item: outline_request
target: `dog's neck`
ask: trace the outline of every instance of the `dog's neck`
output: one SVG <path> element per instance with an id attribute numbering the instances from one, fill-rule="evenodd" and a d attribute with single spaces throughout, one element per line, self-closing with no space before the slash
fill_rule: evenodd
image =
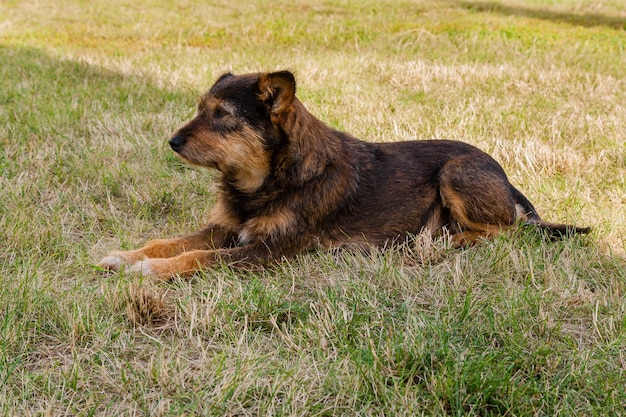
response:
<path id="1" fill-rule="evenodd" d="M 336 131 L 325 124 L 310 113 L 298 99 L 295 97 L 281 128 L 286 138 L 286 145 L 278 154 L 275 174 L 286 176 L 288 180 L 303 184 L 324 174 L 328 166 L 335 163 L 341 158 L 344 151 L 342 142 L 337 136 Z"/>
<path id="2" fill-rule="evenodd" d="M 313 194 L 323 191 L 326 201 L 331 201 L 335 204 L 344 199 L 357 187 L 359 172 L 353 169 L 355 153 L 359 147 L 367 145 L 344 133 L 336 131 L 311 114 L 296 97 L 284 119 L 284 123 L 280 127 L 285 138 L 283 144 L 276 152 L 271 162 L 268 176 L 263 184 L 254 190 L 242 190 L 234 179 L 226 174 L 222 179 L 222 191 L 227 195 L 233 210 L 237 212 L 240 219 L 245 220 L 263 211 L 277 198 L 296 189 L 310 185 Z"/>

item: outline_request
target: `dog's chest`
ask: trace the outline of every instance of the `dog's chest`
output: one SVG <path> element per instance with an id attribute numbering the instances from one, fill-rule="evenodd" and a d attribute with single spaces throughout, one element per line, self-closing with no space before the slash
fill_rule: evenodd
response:
<path id="1" fill-rule="evenodd" d="M 260 240 L 266 241 L 270 241 L 278 239 L 293 238 L 297 233 L 297 217 L 291 208 L 285 206 L 267 212 L 249 219 L 242 224 L 238 234 L 239 243 L 243 245 L 250 244 Z"/>

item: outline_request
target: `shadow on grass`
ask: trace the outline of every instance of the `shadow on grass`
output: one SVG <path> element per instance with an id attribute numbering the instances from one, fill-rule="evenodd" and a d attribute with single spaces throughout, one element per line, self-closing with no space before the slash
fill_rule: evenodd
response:
<path id="1" fill-rule="evenodd" d="M 75 256 L 75 250 L 91 238 L 88 231 L 108 217 L 105 209 L 108 199 L 117 196 L 119 212 L 140 211 L 130 194 L 124 194 L 123 186 L 137 180 L 138 174 L 150 169 L 150 164 L 177 162 L 167 143 L 168 137 L 195 104 L 195 97 L 189 91 L 160 88 L 148 77 L 125 74 L 84 63 L 59 59 L 35 48 L 0 45 L 0 184 L 0 239 L 11 243 L 10 248 L 0 249 L 0 269 L 19 270 L 19 260 L 37 256 L 63 258 Z"/>
<path id="2" fill-rule="evenodd" d="M 145 77 L 124 74 L 82 63 L 54 58 L 42 51 L 34 48 L 9 47 L 0 45 L 0 109 L 0 122 L 10 135 L 4 135 L 2 141 L 22 141 L 26 138 L 37 141 L 40 137 L 36 133 L 50 133 L 54 140 L 68 137 L 67 129 L 80 130 L 89 119 L 97 119 L 107 112 L 116 116 L 125 117 L 131 112 L 139 114 L 162 111 L 165 104 L 174 101 L 184 105 L 184 96 L 178 92 L 168 91 L 155 86 Z"/>
<path id="3" fill-rule="evenodd" d="M 526 17 L 564 23 L 585 27 L 595 27 L 602 26 L 618 30 L 626 30 L 626 18 L 618 16 L 609 16 L 602 14 L 590 13 L 592 14 L 579 14 L 527 7 L 520 5 L 507 5 L 494 2 L 468 1 L 461 1 L 457 3 L 462 7 L 472 11 L 483 12 L 491 12 L 511 16 Z"/>

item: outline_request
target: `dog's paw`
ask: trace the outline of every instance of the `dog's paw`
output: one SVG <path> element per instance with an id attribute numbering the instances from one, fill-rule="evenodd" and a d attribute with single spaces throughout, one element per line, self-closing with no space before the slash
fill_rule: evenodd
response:
<path id="1" fill-rule="evenodd" d="M 126 271 L 131 266 L 146 259 L 145 253 L 141 250 L 133 250 L 131 251 L 115 251 L 110 253 L 98 263 L 98 267 L 104 270 L 115 272 L 118 272 L 126 267 Z"/>
<path id="2" fill-rule="evenodd" d="M 179 274 L 175 266 L 169 259 L 159 258 L 146 258 L 135 263 L 126 269 L 128 272 L 138 274 L 146 277 L 157 278 L 155 279 L 166 280 L 174 277 Z"/>
<path id="3" fill-rule="evenodd" d="M 155 276 L 155 271 L 150 265 L 156 260 L 154 259 L 147 258 L 143 260 L 135 263 L 128 267 L 126 270 L 131 273 L 138 274 L 146 276 Z"/>
<path id="4" fill-rule="evenodd" d="M 127 256 L 128 252 L 113 252 L 108 255 L 99 262 L 97 266 L 107 271 L 118 272 L 123 269 L 126 273 L 137 274 L 147 277 L 162 279 L 173 278 L 176 274 L 175 266 L 170 263 L 168 259 L 150 258 L 144 258 L 140 260 L 133 259 L 133 256 Z"/>
<path id="5" fill-rule="evenodd" d="M 98 267 L 108 271 L 119 271 L 123 265 L 127 265 L 129 262 L 122 252 L 112 252 L 101 260 L 98 264 Z"/>
<path id="6" fill-rule="evenodd" d="M 120 252 L 111 253 L 100 261 L 98 267 L 104 270 L 116 272 L 122 270 L 128 273 L 142 275 L 142 276 L 166 280 L 176 276 L 183 277 L 188 277 L 201 269 L 199 264 L 198 253 L 204 251 L 193 251 L 170 258 L 147 258 L 144 253 L 139 251 Z"/>

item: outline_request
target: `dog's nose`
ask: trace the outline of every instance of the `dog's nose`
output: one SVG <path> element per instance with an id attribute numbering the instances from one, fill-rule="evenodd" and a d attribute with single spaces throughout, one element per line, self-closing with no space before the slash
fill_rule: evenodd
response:
<path id="1" fill-rule="evenodd" d="M 169 140 L 169 143 L 171 147 L 175 152 L 179 152 L 185 144 L 186 143 L 186 139 L 182 136 L 180 135 L 176 135 Z"/>

